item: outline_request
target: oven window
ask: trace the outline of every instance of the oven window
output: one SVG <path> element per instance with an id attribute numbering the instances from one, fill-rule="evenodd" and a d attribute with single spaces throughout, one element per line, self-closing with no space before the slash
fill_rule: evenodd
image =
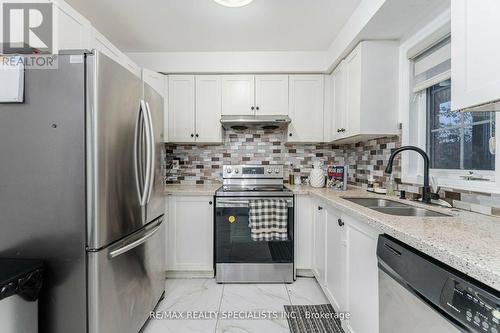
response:
<path id="1" fill-rule="evenodd" d="M 244 207 L 226 207 L 222 208 L 216 208 L 216 219 L 215 223 L 216 263 L 286 263 L 293 262 L 293 208 L 289 206 L 288 213 L 288 240 L 284 241 L 255 241 L 251 239 L 251 232 L 249 225 L 248 208 Z"/>

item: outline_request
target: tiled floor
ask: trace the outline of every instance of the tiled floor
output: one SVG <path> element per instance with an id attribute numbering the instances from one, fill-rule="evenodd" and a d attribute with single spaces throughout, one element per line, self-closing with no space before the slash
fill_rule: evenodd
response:
<path id="1" fill-rule="evenodd" d="M 167 280 L 166 287 L 166 297 L 159 305 L 157 311 L 218 311 L 222 312 L 243 311 L 283 311 L 283 306 L 292 304 L 301 305 L 329 303 L 314 278 L 298 278 L 294 284 L 228 284 L 222 285 L 218 284 L 212 279 L 175 279 Z M 288 333 L 289 329 L 286 319 L 268 319 L 264 320 L 252 319 L 220 319 L 193 320 L 183 319 L 151 319 L 142 333 L 166 333 L 170 332 L 183 333 Z"/>

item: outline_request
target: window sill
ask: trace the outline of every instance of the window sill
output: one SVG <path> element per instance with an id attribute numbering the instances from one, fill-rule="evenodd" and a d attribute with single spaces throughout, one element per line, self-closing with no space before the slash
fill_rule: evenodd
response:
<path id="1" fill-rule="evenodd" d="M 497 185 L 495 181 L 464 180 L 450 179 L 442 178 L 438 178 L 437 180 L 440 187 L 444 188 L 448 188 L 458 190 L 462 190 L 478 192 L 485 193 L 500 193 L 500 190 Z"/>
<path id="2" fill-rule="evenodd" d="M 500 189 L 496 182 L 491 180 L 487 181 L 464 180 L 460 179 L 451 178 L 435 176 L 434 177 L 437 181 L 438 187 L 456 190 L 470 191 L 484 193 L 491 193 L 500 194 Z M 417 176 L 417 177 L 413 176 L 407 176 L 402 178 L 403 183 L 408 184 L 417 184 L 422 187 L 423 181 L 423 176 Z"/>

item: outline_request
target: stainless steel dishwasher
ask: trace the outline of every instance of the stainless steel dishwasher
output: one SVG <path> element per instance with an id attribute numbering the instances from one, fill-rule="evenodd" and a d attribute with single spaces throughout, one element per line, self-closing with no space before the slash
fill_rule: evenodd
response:
<path id="1" fill-rule="evenodd" d="M 460 332 L 483 333 L 497 333 L 500 329 L 500 292 L 483 284 L 388 236 L 383 235 L 379 237 L 377 250 L 379 273 L 379 311 L 380 333 L 456 333 Z"/>

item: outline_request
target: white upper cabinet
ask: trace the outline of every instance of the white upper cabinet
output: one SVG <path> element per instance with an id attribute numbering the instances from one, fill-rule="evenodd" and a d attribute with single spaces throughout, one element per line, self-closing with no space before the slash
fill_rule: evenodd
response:
<path id="1" fill-rule="evenodd" d="M 324 141 L 323 131 L 324 113 L 324 75 L 290 75 L 289 80 L 289 115 L 292 121 L 288 128 L 288 142 L 320 142 Z"/>
<path id="2" fill-rule="evenodd" d="M 255 107 L 254 92 L 255 84 L 253 75 L 222 75 L 222 115 L 245 115 L 254 114 Z"/>
<path id="3" fill-rule="evenodd" d="M 325 115 L 325 119 L 331 119 L 333 125 L 330 130 L 334 133 L 325 134 L 326 140 L 338 141 L 342 143 L 354 142 L 384 136 L 398 134 L 398 43 L 389 41 L 364 41 L 359 44 L 334 71 L 331 84 L 332 88 L 326 92 L 332 95 L 330 106 L 325 112 L 333 113 L 333 115 Z"/>
<path id="4" fill-rule="evenodd" d="M 345 134 L 340 130 L 347 127 L 346 98 L 345 91 L 346 93 L 345 80 L 345 61 L 342 61 L 336 68 L 331 75 L 325 78 L 325 108 L 324 117 L 325 121 L 324 130 L 325 141 L 328 142 L 334 141 L 342 137 Z"/>
<path id="5" fill-rule="evenodd" d="M 195 142 L 195 77 L 192 75 L 169 75 L 168 86 L 169 86 L 168 111 L 169 141 L 185 143 Z"/>
<path id="6" fill-rule="evenodd" d="M 220 123 L 221 111 L 221 77 L 214 75 L 201 75 L 197 76 L 189 75 L 169 75 L 169 84 L 168 99 L 169 103 L 168 112 L 169 142 L 184 143 L 218 143 L 222 142 L 222 128 Z"/>
<path id="7" fill-rule="evenodd" d="M 168 81 L 169 79 L 167 75 L 164 75 L 164 95 L 163 93 L 164 99 L 164 142 L 168 142 L 170 137 L 169 132 L 169 110 L 168 112 L 169 106 L 169 83 Z"/>
<path id="8" fill-rule="evenodd" d="M 222 128 L 220 123 L 221 113 L 221 77 L 213 75 L 201 75 L 196 77 L 196 127 L 195 137 L 197 142 L 212 143 L 222 142 Z"/>
<path id="9" fill-rule="evenodd" d="M 289 88 L 288 75 L 255 75 L 255 115 L 288 115 L 289 91 Z"/>
<path id="10" fill-rule="evenodd" d="M 498 16 L 500 12 L 500 0 L 452 0 L 451 5 L 451 69 L 452 73 L 451 108 L 455 110 L 461 110 L 477 106 L 484 106 L 471 111 L 500 111 L 500 104 L 485 105 L 500 99 L 500 49 L 498 38 L 500 27 L 500 21 Z"/>

